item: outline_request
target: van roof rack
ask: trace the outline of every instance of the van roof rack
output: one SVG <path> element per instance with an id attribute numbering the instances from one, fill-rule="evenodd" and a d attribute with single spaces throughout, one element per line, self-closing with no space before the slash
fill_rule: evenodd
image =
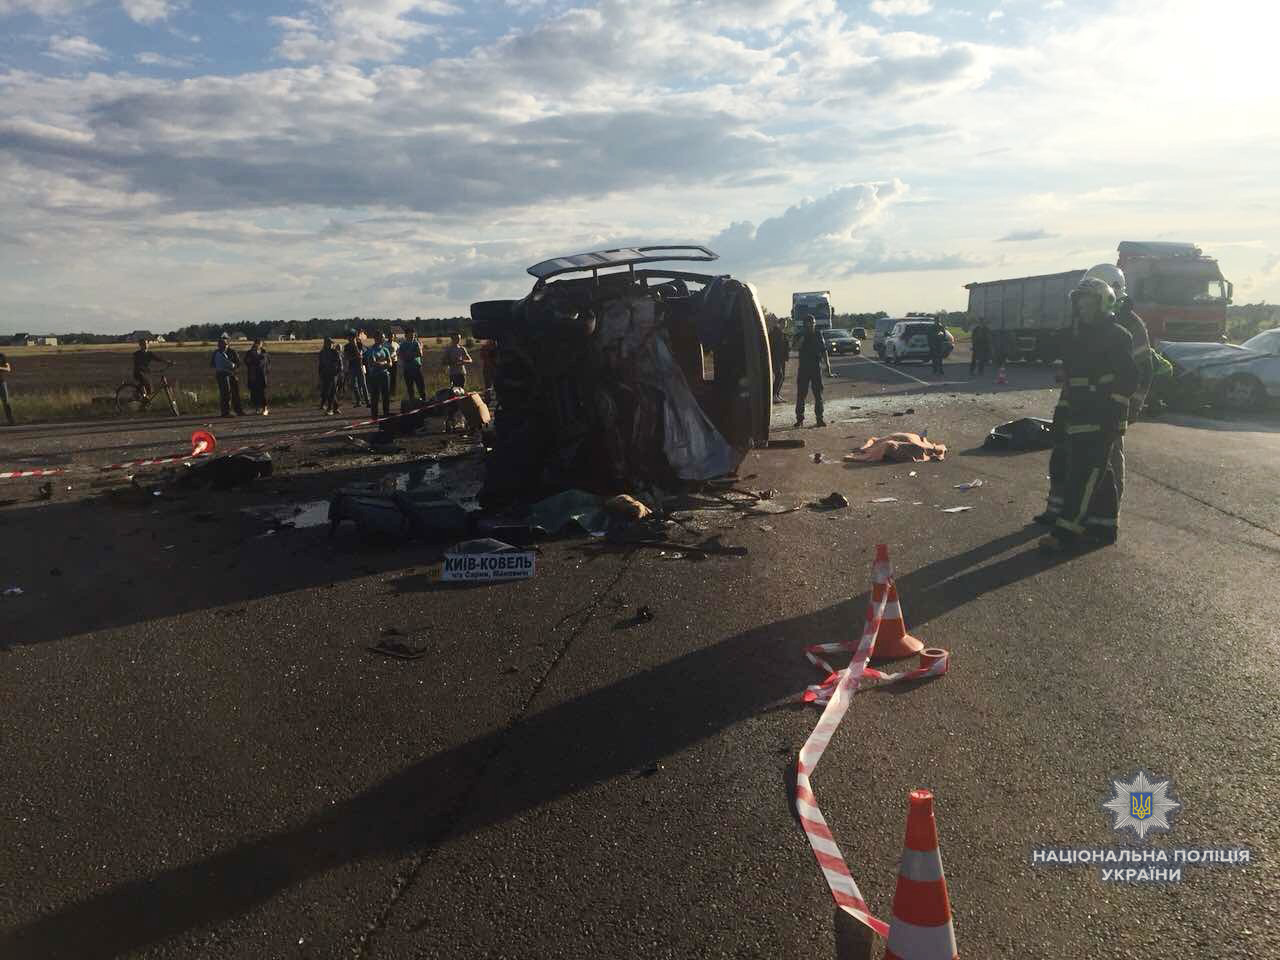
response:
<path id="1" fill-rule="evenodd" d="M 718 255 L 701 245 L 655 245 L 623 248 L 584 253 L 550 259 L 528 267 L 527 272 L 541 282 L 560 274 L 590 270 L 594 273 L 603 268 L 626 266 L 634 267 L 635 264 L 668 261 L 708 262 L 720 259 Z"/>

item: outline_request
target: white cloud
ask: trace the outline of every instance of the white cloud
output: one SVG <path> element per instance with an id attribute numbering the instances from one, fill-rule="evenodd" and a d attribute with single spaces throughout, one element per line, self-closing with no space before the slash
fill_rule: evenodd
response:
<path id="1" fill-rule="evenodd" d="M 153 52 L 139 52 L 134 58 L 137 63 L 146 66 L 155 66 L 169 68 L 190 68 L 194 62 L 191 58 L 174 56 Z"/>
<path id="2" fill-rule="evenodd" d="M 459 14 L 460 8 L 444 0 L 318 0 L 318 8 L 314 15 L 299 17 L 273 17 L 270 21 L 284 31 L 277 52 L 282 58 L 292 61 L 338 60 L 344 62 L 388 62 L 402 55 L 410 44 L 440 31 L 439 24 L 423 22 L 422 17 L 442 18 Z"/>
<path id="3" fill-rule="evenodd" d="M 92 4 L 96 0 L 0 0 L 0 16 L 22 13 L 29 13 L 46 18 L 61 16 Z"/>
<path id="4" fill-rule="evenodd" d="M 176 4 L 170 0 L 121 0 L 121 5 L 126 14 L 134 21 L 143 24 L 151 24 L 167 19 Z"/>
<path id="5" fill-rule="evenodd" d="M 932 0 L 873 0 L 869 7 L 873 12 L 883 17 L 904 16 L 921 16 L 930 12 L 933 8 Z"/>
<path id="6" fill-rule="evenodd" d="M 816 262 L 828 265 L 841 259 L 860 238 L 860 231 L 877 221 L 889 206 L 905 197 L 908 191 L 905 184 L 895 181 L 853 184 L 840 187 L 819 198 L 802 200 L 777 216 L 766 219 L 757 225 L 749 221 L 735 222 L 710 239 L 709 245 L 732 267 L 776 267 L 781 265 Z"/>
<path id="7" fill-rule="evenodd" d="M 56 35 L 50 38 L 46 55 L 65 62 L 79 62 L 106 59 L 109 55 L 105 49 L 83 36 Z"/>
<path id="8" fill-rule="evenodd" d="M 1005 11 L 998 9 L 993 9 L 988 14 L 986 18 L 988 22 L 993 22 L 1005 17 Z"/>
<path id="9" fill-rule="evenodd" d="M 1013 231 L 998 238 L 996 242 L 1026 242 L 1057 238 L 1058 234 L 1048 232 L 1042 228 L 1030 229 Z"/>

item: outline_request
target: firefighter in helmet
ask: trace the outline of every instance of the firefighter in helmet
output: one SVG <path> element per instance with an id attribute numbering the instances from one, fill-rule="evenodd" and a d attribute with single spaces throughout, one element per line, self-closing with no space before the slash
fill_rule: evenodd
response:
<path id="1" fill-rule="evenodd" d="M 1111 286 L 1097 277 L 1085 277 L 1070 295 L 1070 309 L 1076 327 L 1063 348 L 1064 386 L 1058 409 L 1065 459 L 1062 507 L 1049 534 L 1040 540 L 1040 548 L 1051 553 L 1077 547 L 1086 537 L 1105 543 L 1116 542 L 1118 504 L 1114 473 L 1111 465 L 1114 446 L 1127 427 L 1131 402 L 1138 388 L 1139 374 L 1133 355 L 1133 338 L 1115 319 L 1117 298 Z"/>

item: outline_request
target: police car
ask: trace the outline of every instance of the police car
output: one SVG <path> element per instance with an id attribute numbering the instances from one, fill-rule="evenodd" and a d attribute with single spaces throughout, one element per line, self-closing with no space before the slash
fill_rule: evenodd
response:
<path id="1" fill-rule="evenodd" d="M 901 320 L 886 334 L 884 346 L 884 358 L 888 363 L 897 364 L 910 360 L 930 361 L 931 357 L 929 342 L 929 335 L 934 326 L 934 322 L 927 320 Z M 945 358 L 954 350 L 954 337 L 947 331 L 942 353 Z"/>

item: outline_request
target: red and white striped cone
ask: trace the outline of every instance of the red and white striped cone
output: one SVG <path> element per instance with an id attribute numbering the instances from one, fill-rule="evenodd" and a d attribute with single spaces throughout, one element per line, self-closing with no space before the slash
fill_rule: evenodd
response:
<path id="1" fill-rule="evenodd" d="M 887 660 L 904 658 L 918 655 L 924 648 L 924 643 L 907 632 L 901 605 L 888 554 L 887 545 L 882 544 L 877 546 L 872 603 L 877 603 L 887 590 L 883 614 L 871 656 L 872 660 Z"/>
<path id="2" fill-rule="evenodd" d="M 914 790 L 909 795 L 909 807 L 904 847 L 894 899 L 884 960 L 954 960 L 958 957 L 948 895 L 941 861 L 933 809 L 933 794 L 927 790 Z"/>

